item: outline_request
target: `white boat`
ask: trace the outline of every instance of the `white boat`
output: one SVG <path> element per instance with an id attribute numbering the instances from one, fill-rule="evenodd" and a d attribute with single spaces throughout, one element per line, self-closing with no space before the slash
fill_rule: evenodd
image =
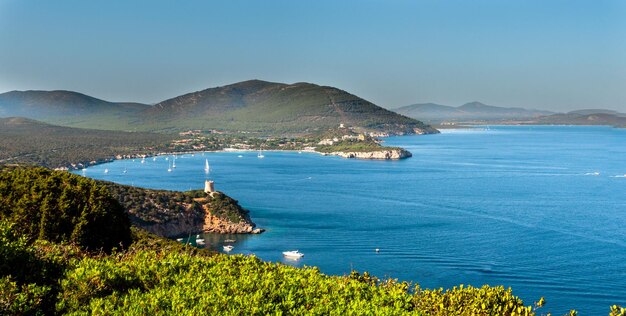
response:
<path id="1" fill-rule="evenodd" d="M 208 159 L 205 159 L 205 167 L 204 169 L 205 173 L 209 173 L 210 169 L 208 161 Z"/>
<path id="2" fill-rule="evenodd" d="M 257 156 L 260 160 L 261 159 L 265 157 L 262 152 L 262 150 L 259 150 L 259 152 Z"/>
<path id="3" fill-rule="evenodd" d="M 104 172 L 106 174 L 110 171 L 107 169 L 105 169 Z"/>
<path id="4" fill-rule="evenodd" d="M 285 257 L 294 259 L 298 259 L 304 256 L 304 254 L 299 252 L 298 250 L 295 250 L 291 251 L 286 251 L 282 253 Z"/>
<path id="5" fill-rule="evenodd" d="M 145 158 L 142 158 L 141 163 L 144 164 L 145 162 Z"/>
<path id="6" fill-rule="evenodd" d="M 199 245 L 205 245 L 205 240 L 203 239 L 196 239 L 196 244 Z"/>
<path id="7" fill-rule="evenodd" d="M 226 245 L 224 246 L 223 247 L 224 251 L 229 252 L 233 250 L 235 248 L 231 245 Z"/>
<path id="8" fill-rule="evenodd" d="M 200 235 L 198 234 L 197 233 L 196 238 L 200 238 Z"/>
<path id="9" fill-rule="evenodd" d="M 156 161 L 156 157 L 152 157 L 154 158 L 151 160 Z"/>
<path id="10" fill-rule="evenodd" d="M 127 169 L 126 168 L 123 170 L 123 174 L 126 174 L 127 173 Z"/>
<path id="11" fill-rule="evenodd" d="M 172 164 L 172 168 L 176 168 L 176 162 L 175 164 L 176 160 L 176 157 L 174 157 Z"/>
<path id="12" fill-rule="evenodd" d="M 172 172 L 172 167 L 171 169 L 170 164 L 168 160 L 168 167 L 167 172 Z"/>
<path id="13" fill-rule="evenodd" d="M 176 239 L 178 242 L 182 242 L 183 240 L 183 238 L 178 238 Z"/>
<path id="14" fill-rule="evenodd" d="M 238 158 L 242 158 L 244 156 L 242 155 L 238 155 Z"/>

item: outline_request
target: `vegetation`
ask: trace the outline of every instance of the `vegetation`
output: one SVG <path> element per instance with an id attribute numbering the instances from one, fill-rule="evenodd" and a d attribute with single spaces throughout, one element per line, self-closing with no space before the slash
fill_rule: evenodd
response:
<path id="1" fill-rule="evenodd" d="M 372 141 L 353 141 L 345 140 L 334 143 L 331 145 L 323 145 L 316 147 L 316 151 L 323 153 L 338 152 L 368 152 L 384 150 L 399 150 L 402 148 L 396 147 L 382 147 L 379 143 Z"/>
<path id="2" fill-rule="evenodd" d="M 250 212 L 240 207 L 237 201 L 222 193 L 218 192 L 207 198 L 206 202 L 207 208 L 211 213 L 211 214 L 223 220 L 226 220 L 232 223 L 239 223 L 245 221 L 250 222 L 248 214 Z"/>
<path id="3" fill-rule="evenodd" d="M 37 239 L 60 243 L 69 242 L 90 250 L 110 250 L 114 247 L 126 246 L 130 244 L 130 223 L 123 209 L 116 200 L 112 198 L 106 188 L 97 184 L 92 180 L 64 172 L 57 172 L 42 168 L 17 168 L 0 169 L 0 219 L 13 224 L 13 229 L 33 240 Z"/>
<path id="4" fill-rule="evenodd" d="M 197 191 L 183 192 L 160 190 L 155 190 L 123 185 L 105 181 L 97 181 L 106 187 L 114 198 L 121 204 L 128 214 L 133 224 L 141 227 L 158 223 L 164 223 L 176 219 L 180 213 L 189 212 L 196 214 L 201 219 L 204 215 L 201 204 L 193 200 L 197 195 Z M 203 196 L 205 195 L 201 190 Z"/>

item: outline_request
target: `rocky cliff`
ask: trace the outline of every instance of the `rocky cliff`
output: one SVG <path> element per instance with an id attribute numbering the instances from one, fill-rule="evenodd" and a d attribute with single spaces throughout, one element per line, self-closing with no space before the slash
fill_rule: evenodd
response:
<path id="1" fill-rule="evenodd" d="M 346 158 L 366 159 L 389 160 L 395 160 L 407 158 L 413 156 L 410 152 L 403 149 L 380 149 L 382 150 L 360 152 L 356 151 L 349 152 L 345 152 L 337 151 L 339 152 L 321 153 L 324 155 L 333 155 L 340 156 Z"/>
<path id="2" fill-rule="evenodd" d="M 112 195 L 124 206 L 133 224 L 154 234 L 166 237 L 184 236 L 206 232 L 223 233 L 261 233 L 262 229 L 255 228 L 255 223 L 249 218 L 249 212 L 241 207 L 237 201 L 218 191 L 208 195 L 201 191 L 182 192 L 159 190 L 153 190 L 121 185 L 104 181 Z"/>

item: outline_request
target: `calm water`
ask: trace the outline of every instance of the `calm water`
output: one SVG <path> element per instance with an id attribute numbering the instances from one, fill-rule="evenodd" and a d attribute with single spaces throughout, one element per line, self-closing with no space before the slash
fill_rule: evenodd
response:
<path id="1" fill-rule="evenodd" d="M 415 157 L 401 161 L 361 161 L 292 152 L 267 152 L 265 159 L 258 159 L 255 152 L 231 153 L 212 153 L 178 156 L 176 169 L 168 174 L 165 158 L 120 161 L 88 168 L 86 176 L 144 187 L 177 190 L 203 188 L 205 158 L 211 165 L 210 178 L 216 181 L 216 188 L 230 195 L 251 211 L 252 218 L 267 233 L 253 236 L 205 236 L 215 249 L 221 249 L 221 241 L 226 238 L 237 239 L 233 253 L 254 254 L 263 259 L 295 265 L 318 266 L 325 273 L 342 275 L 353 269 L 414 282 L 428 288 L 449 287 L 460 284 L 510 286 L 528 305 L 543 295 L 549 303 L 541 310 L 561 314 L 574 307 L 584 315 L 607 314 L 611 304 L 626 304 L 626 131 L 604 127 L 496 127 L 483 130 L 452 130 L 439 135 L 388 138 L 386 144 L 408 148 Z M 293 249 L 306 253 L 304 258 L 294 262 L 282 258 L 281 251 Z"/>

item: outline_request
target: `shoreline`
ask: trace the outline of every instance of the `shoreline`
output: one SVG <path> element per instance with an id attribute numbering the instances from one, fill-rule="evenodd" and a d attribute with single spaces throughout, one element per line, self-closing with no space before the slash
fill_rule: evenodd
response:
<path id="1" fill-rule="evenodd" d="M 161 152 L 154 154 L 141 154 L 119 155 L 114 157 L 101 160 L 94 160 L 87 163 L 80 162 L 71 164 L 71 166 L 67 166 L 52 168 L 54 170 L 59 170 L 70 171 L 86 169 L 89 167 L 112 162 L 118 160 L 151 158 L 154 157 L 174 155 L 194 154 L 203 153 L 211 153 L 230 152 L 234 153 L 239 152 L 255 152 L 259 149 L 249 149 L 227 148 L 219 150 L 204 150 L 192 151 L 170 152 Z M 328 153 L 307 149 L 300 150 L 290 149 L 268 149 L 262 151 L 271 152 L 287 152 L 310 153 L 315 153 L 324 156 L 340 156 L 347 159 L 351 159 L 353 158 L 365 160 L 398 160 L 396 159 L 361 158 L 351 157 L 344 157 L 338 153 L 349 154 L 353 152 L 334 152 Z M 391 147 L 381 147 L 380 150 L 370 151 L 365 151 L 360 153 L 373 153 L 398 150 L 399 149 L 385 149 Z M 412 157 L 411 153 L 402 148 L 400 150 L 408 152 L 408 156 L 398 159 L 404 159 Z"/>

